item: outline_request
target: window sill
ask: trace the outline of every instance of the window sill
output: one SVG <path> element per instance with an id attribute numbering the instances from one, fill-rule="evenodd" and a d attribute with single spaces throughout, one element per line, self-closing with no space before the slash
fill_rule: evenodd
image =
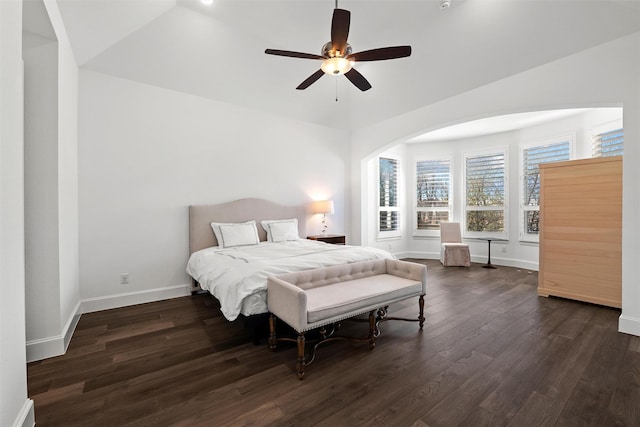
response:
<path id="1" fill-rule="evenodd" d="M 413 239 L 424 240 L 440 240 L 440 236 L 438 235 L 429 235 L 417 234 L 413 234 L 412 237 Z"/>
<path id="2" fill-rule="evenodd" d="M 386 241 L 401 240 L 402 238 L 402 236 L 378 236 L 376 239 L 376 241 Z"/>

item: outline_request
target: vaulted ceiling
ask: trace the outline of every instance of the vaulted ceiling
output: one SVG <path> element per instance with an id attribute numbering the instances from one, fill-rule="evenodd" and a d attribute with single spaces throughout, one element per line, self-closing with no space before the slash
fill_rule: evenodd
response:
<path id="1" fill-rule="evenodd" d="M 319 68 L 319 61 L 264 55 L 265 48 L 284 49 L 319 54 L 323 44 L 328 41 L 332 11 L 335 5 L 334 0 L 215 0 L 211 6 L 196 0 L 57 0 L 79 67 L 168 89 L 332 127 L 353 129 L 395 116 L 640 30 L 640 2 L 636 0 L 453 0 L 450 9 L 440 9 L 438 0 L 341 0 L 338 7 L 351 10 L 350 43 L 355 51 L 393 45 L 412 45 L 412 57 L 389 61 L 360 63 L 355 66 L 372 83 L 372 90 L 361 92 L 342 77 L 325 76 L 305 91 L 296 91 L 295 87 Z"/>

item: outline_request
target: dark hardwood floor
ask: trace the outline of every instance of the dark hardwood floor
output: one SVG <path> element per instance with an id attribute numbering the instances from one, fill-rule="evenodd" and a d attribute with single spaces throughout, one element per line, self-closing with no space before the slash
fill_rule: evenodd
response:
<path id="1" fill-rule="evenodd" d="M 240 322 L 227 322 L 221 315 L 216 301 L 207 294 L 82 315 L 66 355 L 28 364 L 29 395 L 35 400 L 37 426 L 199 426 L 254 425 L 345 426 L 349 425 L 432 426 L 640 426 L 640 338 L 616 332 L 620 310 L 561 299 L 536 296 L 537 272 L 504 267 L 489 271 L 474 263 L 471 268 L 443 268 L 438 261 L 428 261 L 427 321 L 422 332 L 411 322 L 384 322 L 375 350 L 369 352 L 367 343 L 337 342 L 320 347 L 317 359 L 306 371 L 306 378 L 300 382 L 295 375 L 295 346 L 281 346 L 276 353 L 268 351 L 265 339 L 260 347 L 252 344 L 250 331 Z M 417 301 L 408 301 L 390 308 L 390 315 L 417 316 Z M 366 334 L 367 324 L 345 321 L 344 330 Z"/>

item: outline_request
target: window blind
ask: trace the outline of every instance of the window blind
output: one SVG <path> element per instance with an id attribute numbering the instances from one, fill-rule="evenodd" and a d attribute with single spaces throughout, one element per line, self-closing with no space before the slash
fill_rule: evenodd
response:
<path id="1" fill-rule="evenodd" d="M 506 156 L 505 152 L 497 152 L 489 154 L 465 157 L 465 181 L 466 189 L 465 196 L 466 202 L 465 213 L 466 233 L 488 233 L 505 235 L 505 162 Z"/>
<path id="2" fill-rule="evenodd" d="M 466 162 L 466 206 L 500 206 L 504 205 L 505 171 L 505 157 L 504 153 L 495 153 L 495 154 L 467 157 Z"/>
<path id="3" fill-rule="evenodd" d="M 522 186 L 520 215 L 521 227 L 521 240 L 538 242 L 540 216 L 539 215 L 540 181 L 540 176 L 539 165 L 543 163 L 563 161 L 570 160 L 571 152 L 571 142 L 567 140 L 554 143 L 528 147 L 522 150 Z"/>
<path id="4" fill-rule="evenodd" d="M 398 172 L 398 161 L 394 159 L 384 158 L 380 158 L 379 163 L 379 168 L 380 174 L 379 178 L 380 190 L 379 192 L 380 196 L 379 207 L 397 207 L 397 194 Z"/>
<path id="5" fill-rule="evenodd" d="M 523 204 L 526 206 L 539 206 L 540 179 L 539 166 L 542 163 L 562 161 L 570 160 L 570 141 L 564 141 L 558 143 L 532 147 L 523 149 Z"/>
<path id="6" fill-rule="evenodd" d="M 606 157 L 610 156 L 623 155 L 624 136 L 624 132 L 623 128 L 617 129 L 597 134 L 593 137 L 592 146 L 592 157 Z"/>
<path id="7" fill-rule="evenodd" d="M 395 231 L 399 229 L 398 216 L 398 211 L 383 211 L 381 210 L 379 214 L 379 231 Z"/>
<path id="8" fill-rule="evenodd" d="M 417 161 L 416 170 L 417 202 L 417 207 L 448 207 L 449 203 L 450 175 L 450 164 L 449 160 L 429 160 L 427 161 Z"/>
<path id="9" fill-rule="evenodd" d="M 379 231 L 395 231 L 399 230 L 398 193 L 398 160 L 389 158 L 379 157 Z"/>
<path id="10" fill-rule="evenodd" d="M 450 160 L 426 160 L 416 162 L 416 203 L 417 217 L 416 226 L 417 230 L 439 230 L 440 222 L 449 220 L 450 200 L 450 186 L 451 182 L 450 171 Z"/>

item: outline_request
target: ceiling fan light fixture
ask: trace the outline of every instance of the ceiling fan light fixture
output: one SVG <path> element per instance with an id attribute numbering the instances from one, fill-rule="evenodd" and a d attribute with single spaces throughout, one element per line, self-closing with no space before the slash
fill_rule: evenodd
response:
<path id="1" fill-rule="evenodd" d="M 344 74 L 350 70 L 351 70 L 352 66 L 353 65 L 351 61 L 343 57 L 334 57 L 332 58 L 328 58 L 323 61 L 321 65 L 321 68 L 324 73 L 331 75 L 339 75 Z"/>

